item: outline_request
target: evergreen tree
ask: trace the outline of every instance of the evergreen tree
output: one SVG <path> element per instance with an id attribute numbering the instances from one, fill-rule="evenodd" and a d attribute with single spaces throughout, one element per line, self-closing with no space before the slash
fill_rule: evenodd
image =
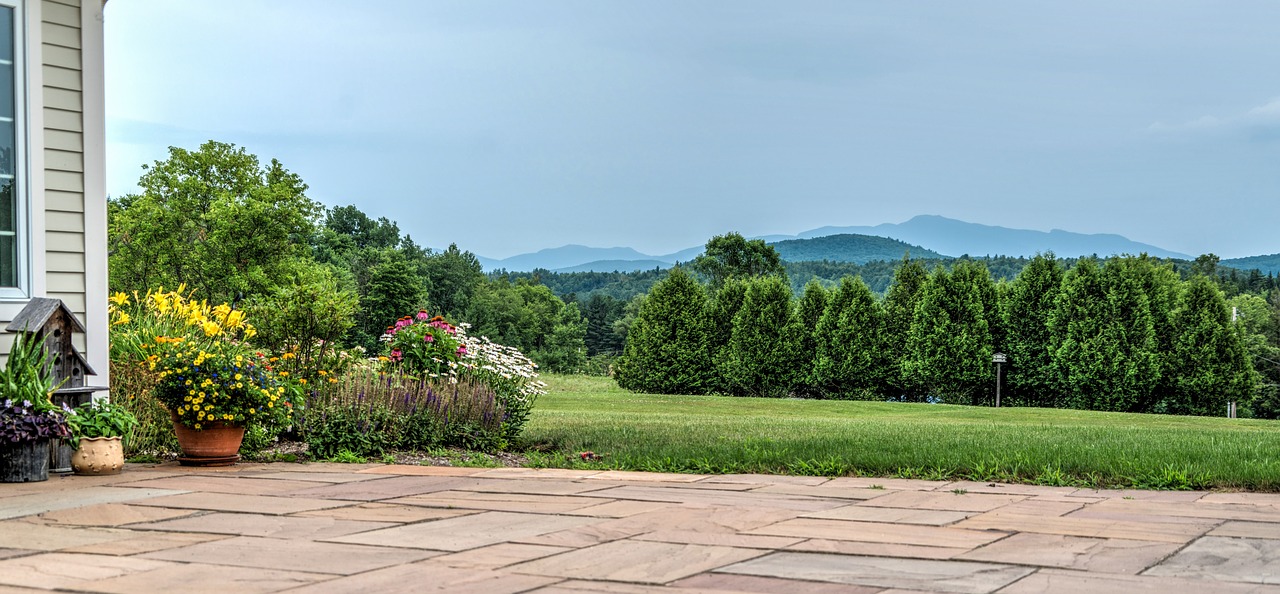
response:
<path id="1" fill-rule="evenodd" d="M 823 396 L 828 398 L 871 399 L 880 400 L 884 398 L 887 380 L 894 370 L 884 347 L 885 316 L 871 291 L 860 278 L 845 277 L 832 297 L 830 305 L 818 323 L 815 334 L 816 354 L 812 376 L 814 385 Z"/>
<path id="2" fill-rule="evenodd" d="M 620 387 L 634 391 L 670 394 L 699 394 L 705 392 L 710 382 L 711 363 L 706 348 L 707 336 L 703 311 L 706 299 L 704 288 L 681 268 L 674 268 L 666 279 L 655 284 L 641 306 L 636 319 L 629 329 L 625 347 L 616 369 L 616 377 Z"/>
<path id="3" fill-rule="evenodd" d="M 754 277 L 747 284 L 742 306 L 734 317 L 725 370 L 727 382 L 734 394 L 756 396 L 779 397 L 791 394 L 797 381 L 802 379 L 800 345 L 803 329 L 793 307 L 791 289 L 783 278 L 776 276 Z"/>
<path id="4" fill-rule="evenodd" d="M 1061 383 L 1062 405 L 1081 409 L 1138 412 L 1146 412 L 1143 403 L 1150 401 L 1160 377 L 1155 337 L 1147 300 L 1139 281 L 1123 273 L 1124 266 L 1099 267 L 1094 259 L 1081 259 L 1066 275 L 1051 322 L 1057 345 L 1053 365 Z"/>
<path id="5" fill-rule="evenodd" d="M 1146 298 L 1154 336 L 1159 378 L 1151 390 L 1141 396 L 1142 400 L 1135 406 L 1135 410 L 1148 411 L 1155 410 L 1162 394 L 1171 394 L 1176 387 L 1170 382 L 1174 374 L 1170 366 L 1172 362 L 1170 355 L 1173 351 L 1176 332 L 1173 327 L 1173 315 L 1178 303 L 1179 293 L 1183 284 L 1171 265 L 1144 254 L 1139 256 L 1125 256 L 1108 259 L 1106 266 L 1116 274 L 1125 276 L 1138 284 L 1142 293 Z"/>
<path id="6" fill-rule="evenodd" d="M 916 309 L 923 290 L 929 279 L 929 274 L 919 260 L 911 260 L 905 257 L 894 273 L 883 303 L 884 319 L 884 347 L 891 367 L 888 379 L 891 398 L 917 401 L 922 398 L 919 387 L 912 384 L 904 366 L 908 356 L 907 344 Z"/>
<path id="7" fill-rule="evenodd" d="M 615 332 L 613 326 L 615 322 L 623 317 L 625 302 L 604 294 L 594 293 L 585 303 L 583 314 L 587 321 L 586 335 L 584 340 L 588 356 L 594 356 L 602 354 L 611 355 L 616 355 L 621 353 L 624 342 L 623 338 Z"/>
<path id="8" fill-rule="evenodd" d="M 801 376 L 797 383 L 797 392 L 805 396 L 818 396 L 819 392 L 810 381 L 816 360 L 816 329 L 825 311 L 829 297 L 828 291 L 815 280 L 806 284 L 804 291 L 797 305 L 796 315 L 800 324 L 801 332 L 799 351 L 801 360 L 799 372 Z"/>
<path id="9" fill-rule="evenodd" d="M 1171 358 L 1174 375 L 1170 380 L 1175 389 L 1165 401 L 1165 411 L 1174 414 L 1224 416 L 1228 402 L 1246 403 L 1252 395 L 1256 377 L 1240 334 L 1233 326 L 1230 311 L 1217 287 L 1206 276 L 1198 275 L 1189 281 L 1174 316 L 1175 342 Z"/>
<path id="10" fill-rule="evenodd" d="M 707 340 L 707 349 L 714 371 L 714 381 L 708 390 L 719 393 L 730 393 L 733 389 L 727 382 L 729 362 L 731 358 L 729 352 L 729 343 L 731 338 L 734 318 L 742 306 L 746 294 L 747 280 L 734 277 L 726 280 L 719 291 L 707 301 L 706 318 Z"/>
<path id="11" fill-rule="evenodd" d="M 908 340 L 908 356 L 904 365 L 908 378 L 924 388 L 929 396 L 947 403 L 978 404 L 994 393 L 993 349 L 987 316 L 984 310 L 984 285 L 978 280 L 986 269 L 976 262 L 959 262 L 951 274 L 940 268 L 935 270 L 925 287 L 915 314 Z"/>
<path id="12" fill-rule="evenodd" d="M 1013 406 L 1055 406 L 1058 383 L 1053 372 L 1053 342 L 1049 324 L 1065 273 L 1053 254 L 1044 255 L 1037 255 L 1010 285 L 1001 310 L 1006 336 L 1003 347 L 1008 356 L 1006 372 L 1008 390 L 1007 403 Z"/>

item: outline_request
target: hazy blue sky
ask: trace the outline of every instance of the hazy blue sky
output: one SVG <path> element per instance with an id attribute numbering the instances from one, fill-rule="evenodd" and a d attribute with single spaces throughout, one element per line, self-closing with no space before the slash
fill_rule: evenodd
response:
<path id="1" fill-rule="evenodd" d="M 1280 3 L 1272 1 L 868 2 L 456 1 L 113 0 L 106 6 L 108 190 L 114 195 L 135 191 L 141 164 L 165 157 L 168 145 L 192 148 L 209 138 L 241 145 L 264 159 L 277 158 L 311 185 L 310 196 L 330 206 L 354 203 L 371 215 L 391 218 L 423 245 L 458 245 L 491 258 L 571 243 L 663 253 L 703 243 L 710 235 L 736 230 L 748 235 L 796 232 L 825 225 L 870 225 L 930 214 L 1013 227 L 1115 233 L 1192 255 L 1211 250 L 1226 257 L 1280 252 Z"/>

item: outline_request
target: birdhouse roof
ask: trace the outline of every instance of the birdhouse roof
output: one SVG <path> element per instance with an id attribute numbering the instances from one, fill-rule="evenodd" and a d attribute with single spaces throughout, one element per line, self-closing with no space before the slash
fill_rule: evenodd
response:
<path id="1" fill-rule="evenodd" d="M 9 332 L 22 332 L 26 331 L 35 332 L 41 331 L 48 322 L 60 312 L 67 317 L 72 325 L 72 330 L 76 332 L 86 332 L 85 327 L 60 299 L 44 298 L 33 298 L 21 311 L 5 329 Z"/>

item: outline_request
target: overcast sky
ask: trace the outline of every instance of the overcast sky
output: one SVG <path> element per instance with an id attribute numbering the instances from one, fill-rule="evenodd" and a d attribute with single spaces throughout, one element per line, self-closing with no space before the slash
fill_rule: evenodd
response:
<path id="1" fill-rule="evenodd" d="M 135 191 L 141 164 L 164 158 L 170 145 L 193 149 L 209 138 L 240 145 L 265 160 L 275 157 L 310 184 L 309 196 L 329 206 L 354 204 L 367 213 L 395 220 L 422 245 L 459 247 L 494 258 L 569 243 L 633 247 L 653 255 L 701 244 L 712 235 L 734 230 L 750 235 L 793 233 L 825 225 L 872 225 L 929 213 L 1008 227 L 1116 233 L 1183 253 L 1231 257 L 1280 252 L 1280 2 L 1267 1 L 880 2 L 530 1 L 113 0 L 106 6 L 108 190 L 113 196 Z"/>

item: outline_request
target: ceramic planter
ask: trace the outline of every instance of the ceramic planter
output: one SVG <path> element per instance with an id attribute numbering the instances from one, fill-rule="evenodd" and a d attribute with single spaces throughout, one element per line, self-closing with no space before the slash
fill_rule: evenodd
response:
<path id="1" fill-rule="evenodd" d="M 79 446 L 71 458 L 71 467 L 77 475 L 106 475 L 117 474 L 123 470 L 124 458 L 121 437 L 80 438 Z"/>

